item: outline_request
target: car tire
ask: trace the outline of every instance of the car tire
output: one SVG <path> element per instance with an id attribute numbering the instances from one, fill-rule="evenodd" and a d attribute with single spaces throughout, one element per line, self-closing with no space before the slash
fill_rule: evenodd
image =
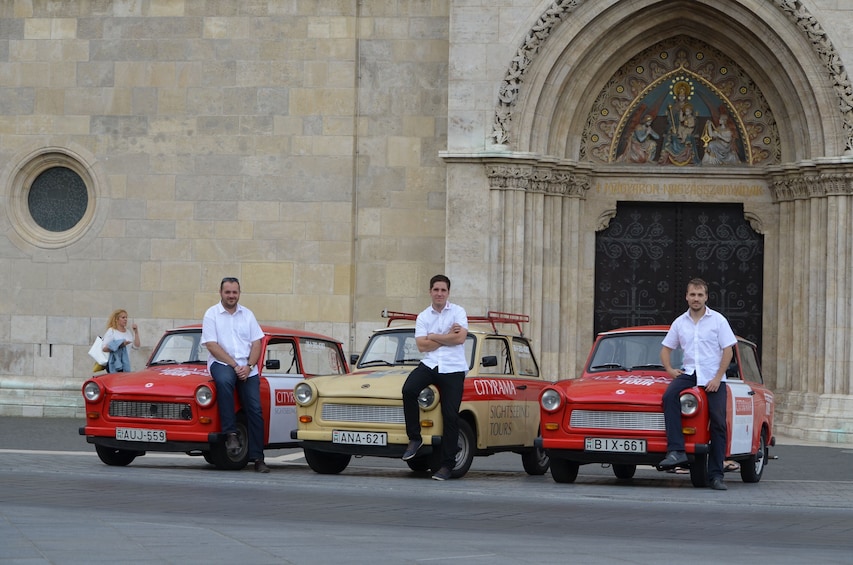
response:
<path id="1" fill-rule="evenodd" d="M 768 450 L 764 431 L 761 432 L 759 443 L 759 448 L 752 461 L 741 461 L 741 477 L 743 482 L 750 483 L 755 483 L 759 482 L 763 474 L 764 467 L 767 461 L 768 454 Z"/>
<path id="2" fill-rule="evenodd" d="M 430 462 L 430 457 L 425 455 L 425 456 L 416 457 L 412 459 L 407 460 L 406 462 L 408 466 L 411 470 L 415 472 L 422 473 L 429 471 L 431 467 Z"/>
<path id="3" fill-rule="evenodd" d="M 694 460 L 690 465 L 690 476 L 692 485 L 697 488 L 706 488 L 708 485 L 708 454 L 696 454 Z"/>
<path id="4" fill-rule="evenodd" d="M 102 462 L 110 466 L 127 466 L 139 455 L 144 454 L 142 452 L 112 448 L 100 445 L 96 445 L 96 451 L 98 456 Z"/>
<path id="5" fill-rule="evenodd" d="M 532 449 L 524 451 L 521 456 L 522 458 L 522 465 L 527 474 L 533 476 L 539 476 L 545 474 L 549 467 L 550 459 L 543 449 L 534 447 Z"/>
<path id="6" fill-rule="evenodd" d="M 306 461 L 311 469 L 318 474 L 337 474 L 343 471 L 348 465 L 352 456 L 348 454 L 330 453 L 307 448 L 303 448 Z"/>
<path id="7" fill-rule="evenodd" d="M 457 443 L 457 450 L 454 467 L 451 471 L 451 478 L 459 478 L 464 476 L 469 470 L 473 460 L 476 443 L 475 435 L 470 425 L 467 421 L 460 417 L 459 422 L 459 433 Z M 433 446 L 432 453 L 429 457 L 430 464 L 430 468 L 433 472 L 437 472 L 442 466 L 442 458 L 441 447 L 440 446 Z"/>
<path id="8" fill-rule="evenodd" d="M 633 478 L 635 474 L 637 466 L 634 464 L 613 464 L 612 467 L 615 476 L 619 479 L 627 480 Z"/>
<path id="9" fill-rule="evenodd" d="M 236 427 L 236 431 L 240 445 L 240 450 L 237 455 L 231 455 L 226 448 L 224 437 L 219 443 L 213 445 L 210 454 L 210 461 L 218 468 L 224 470 L 241 470 L 247 466 L 249 458 L 248 449 L 248 430 L 245 418 L 241 417 L 237 419 Z"/>
<path id="10" fill-rule="evenodd" d="M 554 459 L 552 458 L 550 462 L 550 469 L 552 477 L 556 483 L 574 483 L 578 474 L 580 464 L 578 462 L 562 459 Z"/>

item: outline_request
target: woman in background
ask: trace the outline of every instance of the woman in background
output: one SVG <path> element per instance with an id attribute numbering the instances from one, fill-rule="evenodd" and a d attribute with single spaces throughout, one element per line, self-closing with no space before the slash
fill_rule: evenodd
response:
<path id="1" fill-rule="evenodd" d="M 109 359 L 107 369 L 108 373 L 119 372 L 127 372 L 131 371 L 127 346 L 137 350 L 140 346 L 140 341 L 137 324 L 132 323 L 129 331 L 128 326 L 128 312 L 123 309 L 118 309 L 111 314 L 107 324 L 107 329 L 103 338 L 104 346 L 103 350 L 109 354 Z"/>

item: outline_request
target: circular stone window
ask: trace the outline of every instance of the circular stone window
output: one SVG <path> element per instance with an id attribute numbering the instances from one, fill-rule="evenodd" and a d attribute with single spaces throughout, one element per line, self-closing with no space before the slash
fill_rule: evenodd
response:
<path id="1" fill-rule="evenodd" d="M 60 152 L 54 149 L 30 157 L 21 166 L 13 177 L 8 212 L 13 228 L 25 241 L 39 248 L 58 248 L 67 246 L 81 238 L 93 221 L 95 212 L 94 181 L 89 169 L 72 155 Z"/>

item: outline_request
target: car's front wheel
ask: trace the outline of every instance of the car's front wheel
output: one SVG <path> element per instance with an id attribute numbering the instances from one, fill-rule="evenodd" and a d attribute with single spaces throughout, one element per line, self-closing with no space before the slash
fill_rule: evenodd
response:
<path id="1" fill-rule="evenodd" d="M 696 454 L 694 460 L 690 465 L 690 475 L 692 486 L 699 488 L 704 488 L 708 486 L 708 454 Z"/>
<path id="2" fill-rule="evenodd" d="M 450 473 L 453 478 L 459 478 L 465 475 L 468 471 L 473 461 L 476 442 L 475 435 L 469 423 L 460 417 L 459 422 L 459 431 L 457 443 L 457 452 L 455 458 L 454 466 Z M 436 472 L 441 468 L 442 458 L 441 450 L 440 446 L 434 446 L 430 461 L 431 471 Z"/>
<path id="3" fill-rule="evenodd" d="M 545 474 L 548 470 L 550 461 L 548 456 L 542 448 L 533 448 L 522 453 L 522 462 L 524 470 L 530 475 L 537 476 Z"/>
<path id="4" fill-rule="evenodd" d="M 303 448 L 306 461 L 311 469 L 318 474 L 337 474 L 343 471 L 348 465 L 351 459 L 351 455 L 347 454 L 329 453 L 307 448 Z"/>
<path id="5" fill-rule="evenodd" d="M 249 458 L 248 449 L 248 431 L 246 421 L 242 418 L 238 418 L 236 425 L 236 432 L 240 448 L 238 452 L 234 454 L 229 453 L 226 447 L 226 442 L 223 440 L 213 445 L 210 454 L 210 459 L 205 458 L 214 464 L 217 468 L 225 470 L 241 470 L 247 466 Z"/>
<path id="6" fill-rule="evenodd" d="M 765 464 L 767 460 L 768 450 L 764 431 L 761 432 L 759 444 L 759 448 L 752 461 L 745 461 L 741 462 L 741 477 L 743 482 L 750 483 L 755 483 L 759 482 L 762 476 Z"/>
<path id="7" fill-rule="evenodd" d="M 579 464 L 578 462 L 561 459 L 552 459 L 550 462 L 550 469 L 552 477 L 556 483 L 572 483 L 576 480 L 579 470 Z"/>
<path id="8" fill-rule="evenodd" d="M 127 466 L 141 453 L 136 451 L 125 450 L 96 445 L 96 450 L 97 454 L 103 463 L 112 466 Z"/>

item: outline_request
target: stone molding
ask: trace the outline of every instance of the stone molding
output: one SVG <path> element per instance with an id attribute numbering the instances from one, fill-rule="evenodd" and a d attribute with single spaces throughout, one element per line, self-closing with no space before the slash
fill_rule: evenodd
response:
<path id="1" fill-rule="evenodd" d="M 484 159 L 485 172 L 488 179 L 490 190 L 519 190 L 543 193 L 550 195 L 570 197 L 584 199 L 591 186 L 591 169 L 576 164 L 528 163 L 514 163 L 503 160 L 496 162 L 488 159 Z"/>
<path id="2" fill-rule="evenodd" d="M 810 161 L 778 167 L 772 167 L 768 168 L 769 185 L 777 202 L 782 202 L 831 196 L 853 196 L 853 159 L 842 158 Z"/>
<path id="3" fill-rule="evenodd" d="M 586 0 L 555 0 L 542 14 L 526 35 L 514 56 L 499 88 L 492 132 L 490 138 L 494 143 L 506 145 L 511 141 L 512 114 L 526 73 L 536 58 L 541 48 L 558 26 L 583 4 Z M 853 153 L 853 86 L 838 52 L 817 19 L 810 13 L 801 0 L 770 0 L 805 36 L 821 61 L 836 94 L 845 134 L 846 153 Z"/>

